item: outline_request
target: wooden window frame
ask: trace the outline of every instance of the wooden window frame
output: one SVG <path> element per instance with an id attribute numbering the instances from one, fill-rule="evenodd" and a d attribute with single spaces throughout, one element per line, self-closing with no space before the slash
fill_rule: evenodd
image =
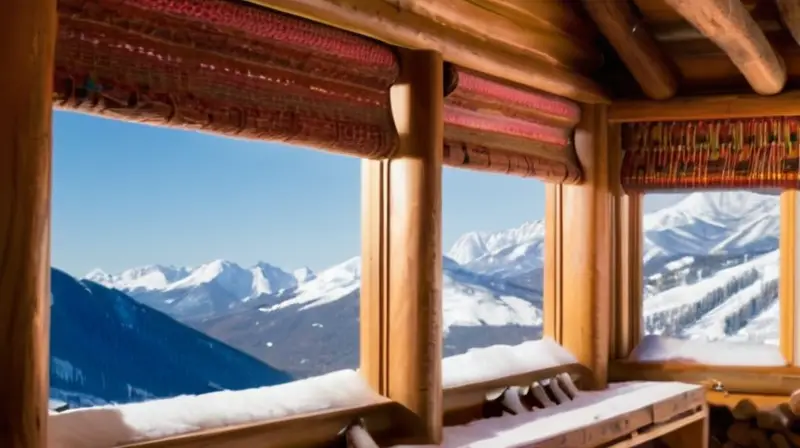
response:
<path id="1" fill-rule="evenodd" d="M 288 446 L 314 445 L 361 418 L 376 438 L 397 443 L 441 443 L 444 410 L 466 405 L 481 407 L 487 389 L 500 384 L 524 384 L 553 375 L 551 371 L 532 372 L 443 391 L 441 376 L 441 273 L 442 255 L 441 232 L 443 112 L 442 54 L 426 50 L 402 50 L 403 73 L 391 93 L 392 111 L 401 141 L 399 150 L 390 160 L 362 162 L 362 230 L 363 280 L 360 333 L 363 374 L 369 384 L 386 399 L 378 403 L 208 430 L 127 446 L 168 447 L 210 446 L 236 448 L 260 443 L 267 436 Z M 8 119 L 0 121 L 0 141 L 7 143 L 8 151 L 0 151 L 0 178 L 13 180 L 0 186 L 0 195 L 10 207 L 0 207 L 0 226 L 7 222 L 0 245 L 15 268 L 0 273 L 0 297 L 16 297 L 18 301 L 0 300 L 0 315 L 17 339 L 0 349 L 0 358 L 8 367 L 9 379 L 0 386 L 5 411 L 0 412 L 0 439 L 10 441 L 9 448 L 46 448 L 49 386 L 49 300 L 52 133 L 52 81 L 57 23 L 55 0 L 10 0 L 6 13 L 11 19 L 0 47 L 0 61 L 15 67 L 13 78 L 1 86 Z M 590 109 L 583 131 L 582 153 L 591 161 L 594 148 L 605 148 L 604 135 L 606 105 Z M 556 186 L 568 204 L 590 204 L 609 191 L 603 189 Z M 548 310 L 551 305 L 563 309 L 558 296 L 543 304 L 548 328 L 561 313 Z M 545 215 L 546 227 L 554 223 L 566 227 L 567 223 L 548 206 Z M 559 255 L 557 274 L 577 258 Z M 584 305 L 601 282 L 582 292 L 579 299 Z M 550 280 L 558 291 L 565 289 L 560 277 Z M 581 365 L 558 370 L 587 373 Z M 551 241 L 562 247 L 561 230 Z M 595 346 L 585 346 L 585 353 L 595 357 Z M 608 212 L 604 206 L 593 210 L 594 216 Z M 588 323 L 593 331 L 598 330 L 596 320 Z M 602 170 L 595 169 L 589 176 L 598 176 Z M 33 41 L 32 46 L 14 45 Z M 545 266 L 555 264 L 548 257 Z"/>
<path id="2" fill-rule="evenodd" d="M 618 253 L 616 263 L 618 293 L 615 298 L 613 318 L 616 327 L 609 360 L 609 376 L 611 380 L 649 380 L 699 382 L 734 393 L 774 395 L 788 395 L 800 387 L 800 371 L 795 320 L 799 297 L 796 289 L 797 227 L 797 190 L 783 190 L 780 196 L 780 273 L 779 296 L 780 309 L 779 348 L 786 362 L 784 366 L 773 367 L 739 366 L 717 366 L 668 362 L 638 362 L 626 360 L 643 336 L 641 323 L 642 309 L 642 204 L 644 195 L 640 193 L 627 194 L 621 192 L 617 199 L 615 235 L 621 238 L 617 246 Z M 609 119 L 611 126 L 618 127 L 623 123 L 640 121 L 724 119 L 784 115 L 800 115 L 800 106 L 797 101 L 800 92 L 788 92 L 770 97 L 751 95 L 735 95 L 679 98 L 666 101 L 621 101 L 610 106 Z"/>

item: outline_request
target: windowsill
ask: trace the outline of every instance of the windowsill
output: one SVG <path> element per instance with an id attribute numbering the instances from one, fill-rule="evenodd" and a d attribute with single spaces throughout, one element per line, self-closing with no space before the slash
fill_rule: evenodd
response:
<path id="1" fill-rule="evenodd" d="M 640 343 L 632 352 L 626 361 L 644 363 L 658 363 L 699 364 L 713 366 L 740 366 L 745 365 L 753 367 L 785 367 L 787 363 L 777 345 L 765 344 L 755 344 L 719 341 L 687 340 L 653 335 L 649 335 L 644 337 Z"/>
<path id="2" fill-rule="evenodd" d="M 234 438 L 242 434 L 241 428 L 246 426 L 249 434 L 273 435 L 284 432 L 295 422 L 316 423 L 321 440 L 349 424 L 354 418 L 371 416 L 381 423 L 391 413 L 387 408 L 395 404 L 375 393 L 357 371 L 344 370 L 320 376 L 279 385 L 239 391 L 223 391 L 194 396 L 185 396 L 135 403 L 76 409 L 50 415 L 48 424 L 49 438 L 59 448 L 97 448 L 139 443 L 177 437 L 196 438 L 200 443 L 213 432 L 223 431 Z M 572 354 L 550 338 L 511 346 L 499 345 L 471 350 L 463 354 L 442 359 L 442 380 L 445 391 L 445 408 L 457 409 L 481 406 L 488 390 L 550 378 L 563 371 L 580 377 L 585 371 Z M 301 431 L 285 437 L 312 437 L 310 433 Z M 327 432 L 322 430 L 337 424 L 341 425 Z M 369 432 L 377 429 L 374 423 Z"/>

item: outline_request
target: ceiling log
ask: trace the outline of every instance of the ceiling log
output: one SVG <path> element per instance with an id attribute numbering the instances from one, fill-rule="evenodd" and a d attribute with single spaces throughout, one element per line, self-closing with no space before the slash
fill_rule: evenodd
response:
<path id="1" fill-rule="evenodd" d="M 587 11 L 600 30 L 609 41 L 648 97 L 659 100 L 671 98 L 675 95 L 678 85 L 677 78 L 658 45 L 646 29 L 640 24 L 640 20 L 636 17 L 627 0 L 582 0 Z"/>
<path id="2" fill-rule="evenodd" d="M 796 0 L 776 0 L 781 20 L 792 36 L 797 43 L 800 44 L 800 3 Z"/>
<path id="3" fill-rule="evenodd" d="M 570 69 L 578 67 L 593 70 L 598 68 L 602 62 L 602 56 L 598 49 L 593 46 L 591 41 L 587 43 L 580 43 L 562 34 L 552 32 L 546 27 L 542 27 L 536 22 L 504 15 L 468 1 L 460 0 L 384 0 L 399 8 L 432 20 L 437 23 L 459 31 L 481 37 L 483 39 L 503 44 L 539 58 L 551 64 Z"/>
<path id="4" fill-rule="evenodd" d="M 466 68 L 580 102 L 594 104 L 610 102 L 608 96 L 597 82 L 578 73 L 530 57 L 504 45 L 493 44 L 475 35 L 454 30 L 428 19 L 398 8 L 384 1 L 362 0 L 246 0 L 252 3 L 364 35 L 392 45 L 414 49 L 428 49 L 440 52 L 445 60 Z"/>
<path id="5" fill-rule="evenodd" d="M 780 92 L 786 84 L 787 78 L 786 66 L 781 56 L 775 52 L 764 34 L 740 0 L 667 0 L 665 1 L 709 39 L 720 47 L 737 67 L 757 93 L 764 95 L 772 95 Z"/>
<path id="6" fill-rule="evenodd" d="M 579 14 L 577 9 L 567 0 L 551 1 L 511 0 L 464 0 L 488 10 L 493 11 L 506 17 L 513 17 L 544 30 L 557 32 L 579 41 L 593 41 L 597 34 L 597 30 L 587 24 L 586 19 Z"/>

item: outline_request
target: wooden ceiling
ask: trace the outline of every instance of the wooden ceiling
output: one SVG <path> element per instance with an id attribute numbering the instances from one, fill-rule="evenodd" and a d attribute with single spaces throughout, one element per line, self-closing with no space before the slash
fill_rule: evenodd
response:
<path id="1" fill-rule="evenodd" d="M 710 93 L 756 93 L 770 95 L 800 85 L 800 47 L 790 31 L 800 38 L 800 0 L 245 0 L 251 2 L 353 31 L 397 46 L 434 49 L 441 52 L 446 60 L 470 69 L 586 103 L 608 102 L 616 98 L 643 98 L 664 99 L 679 95 Z"/>
<path id="2" fill-rule="evenodd" d="M 588 10 L 593 8 L 589 5 L 603 3 L 626 3 L 639 20 L 636 27 L 653 38 L 661 54 L 653 59 L 660 59 L 671 71 L 659 71 L 663 78 L 664 73 L 671 73 L 677 82 L 677 94 L 684 95 L 707 93 L 758 93 L 768 95 L 800 86 L 800 48 L 790 29 L 794 28 L 796 37 L 800 37 L 800 1 L 794 0 L 634 0 L 627 2 L 606 2 L 602 0 L 584 0 Z M 606 67 L 606 83 L 616 95 L 625 97 L 638 96 L 658 98 L 650 94 L 634 91 L 616 83 L 625 80 L 626 73 L 618 66 Z M 621 57 L 632 51 L 630 42 L 619 45 L 605 29 L 606 35 Z M 659 76 L 653 76 L 651 83 L 660 82 Z M 631 75 L 630 64 L 623 64 Z"/>

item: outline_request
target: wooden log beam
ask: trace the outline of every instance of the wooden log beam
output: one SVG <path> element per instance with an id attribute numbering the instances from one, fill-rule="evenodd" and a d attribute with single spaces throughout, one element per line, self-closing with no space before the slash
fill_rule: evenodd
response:
<path id="1" fill-rule="evenodd" d="M 723 50 L 737 67 L 757 93 L 764 95 L 771 95 L 780 92 L 786 84 L 787 78 L 786 66 L 782 57 L 776 53 L 760 28 L 740 0 L 666 0 L 677 12 Z"/>
<path id="2" fill-rule="evenodd" d="M 491 42 L 499 43 L 536 57 L 550 64 L 560 66 L 566 69 L 583 68 L 593 70 L 598 68 L 602 62 L 601 53 L 592 45 L 581 44 L 562 34 L 554 33 L 546 28 L 539 28 L 533 23 L 514 19 L 470 2 L 462 0 L 384 0 L 400 8 L 432 20 L 449 28 L 465 33 L 474 35 Z"/>
<path id="3" fill-rule="evenodd" d="M 641 100 L 618 101 L 609 106 L 609 121 L 613 123 L 657 121 L 668 121 L 745 118 L 775 116 L 800 116 L 800 91 L 788 91 L 773 96 L 747 95 L 717 95 L 690 97 L 681 97 L 663 101 Z"/>
<path id="4" fill-rule="evenodd" d="M 530 57 L 504 45 L 491 43 L 477 36 L 451 29 L 426 18 L 396 7 L 384 1 L 362 0 L 247 0 L 249 2 L 361 34 L 399 47 L 434 50 L 441 53 L 445 60 L 469 69 L 584 103 L 609 103 L 609 98 L 598 83 L 572 70 L 567 70 Z"/>
<path id="5" fill-rule="evenodd" d="M 597 36 L 597 32 L 576 10 L 569 2 L 555 1 L 507 0 L 465 0 L 488 10 L 497 12 L 507 17 L 516 17 L 532 25 L 545 30 L 559 33 L 563 35 L 570 36 L 580 41 L 593 41 Z"/>
<path id="6" fill-rule="evenodd" d="M 46 424 L 48 416 L 49 381 L 48 368 L 49 363 L 50 259 L 50 230 L 52 78 L 56 37 L 56 0 L 8 0 L 3 2 L 3 13 L 0 19 L 0 63 L 5 68 L 0 85 L 0 238 L 0 330 L 3 334 L 0 350 L 0 365 L 3 371 L 0 387 L 0 439 L 4 448 L 44 448 L 46 444 Z"/>
<path id="7" fill-rule="evenodd" d="M 391 106 L 400 141 L 398 152 L 389 160 L 362 161 L 362 245 L 361 356 L 362 372 L 374 389 L 406 408 L 413 418 L 409 443 L 441 443 L 443 406 L 441 372 L 442 342 L 442 303 L 441 180 L 443 152 L 443 62 L 440 54 L 429 50 L 403 50 L 400 80 L 391 89 Z"/>
<path id="8" fill-rule="evenodd" d="M 788 29 L 795 41 L 800 45 L 800 2 L 793 0 L 776 0 L 781 20 L 786 28 Z"/>
<path id="9" fill-rule="evenodd" d="M 582 0 L 585 8 L 599 28 L 615 49 L 646 95 L 653 99 L 660 100 L 666 99 L 675 95 L 678 85 L 677 79 L 658 45 L 634 14 L 627 0 Z"/>
<path id="10" fill-rule="evenodd" d="M 556 329 L 556 338 L 562 346 L 575 355 L 580 363 L 587 367 L 592 373 L 584 384 L 589 388 L 604 389 L 607 383 L 607 368 L 610 348 L 611 296 L 614 287 L 613 268 L 614 263 L 613 224 L 613 199 L 614 191 L 609 158 L 607 107 L 603 105 L 588 105 L 583 107 L 581 120 L 575 133 L 575 147 L 584 172 L 585 180 L 583 184 L 558 186 L 561 190 L 559 208 L 562 240 L 559 255 L 560 269 L 555 269 L 561 276 L 557 292 L 561 296 L 555 300 L 559 304 L 557 313 L 560 321 L 547 326 L 546 330 Z M 548 296 L 553 293 L 546 290 Z"/>

